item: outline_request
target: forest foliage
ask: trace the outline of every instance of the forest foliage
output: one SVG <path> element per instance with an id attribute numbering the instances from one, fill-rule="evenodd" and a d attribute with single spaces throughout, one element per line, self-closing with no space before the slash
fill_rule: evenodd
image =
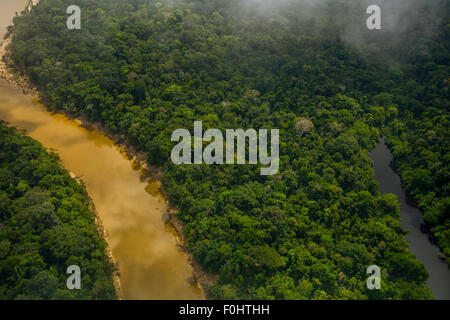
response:
<path id="1" fill-rule="evenodd" d="M 362 35 L 373 45 L 363 50 L 343 39 L 348 22 L 357 23 L 366 9 L 358 1 L 325 1 L 311 14 L 302 7 L 302 1 L 286 1 L 274 10 L 258 10 L 257 6 L 242 5 L 242 1 L 197 0 L 185 1 L 118 0 L 76 0 L 82 11 L 82 30 L 67 30 L 65 9 L 74 1 L 42 0 L 30 13 L 14 19 L 12 53 L 17 68 L 28 75 L 40 90 L 47 108 L 85 116 L 94 121 L 102 121 L 109 130 L 127 135 L 130 144 L 147 153 L 149 162 L 160 166 L 165 172 L 163 182 L 169 199 L 180 211 L 179 216 L 186 224 L 185 232 L 189 248 L 206 270 L 221 275 L 210 293 L 213 298 L 302 299 L 428 299 L 432 296 L 425 284 L 427 270 L 409 251 L 399 220 L 399 204 L 394 194 L 379 194 L 368 153 L 384 132 L 395 156 L 397 168 L 408 191 L 417 198 L 445 256 L 449 258 L 448 99 L 448 2 L 436 1 L 444 8 L 438 12 L 427 10 L 427 1 L 423 1 L 422 14 L 405 33 L 412 43 L 386 42 L 389 33 Z M 171 133 L 178 128 L 192 129 L 194 120 L 202 120 L 204 128 L 280 129 L 280 173 L 270 177 L 260 176 L 258 165 L 173 165 L 170 160 Z M 382 271 L 382 290 L 367 290 L 366 268 L 377 264 Z M 421 26 L 433 22 L 440 32 L 432 38 L 421 32 Z"/>

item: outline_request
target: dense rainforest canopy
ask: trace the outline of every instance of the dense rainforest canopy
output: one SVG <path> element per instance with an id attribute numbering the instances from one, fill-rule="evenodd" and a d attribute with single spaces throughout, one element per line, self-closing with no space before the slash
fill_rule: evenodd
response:
<path id="1" fill-rule="evenodd" d="M 114 299 L 116 295 L 112 279 L 112 265 L 105 251 L 106 245 L 94 222 L 95 215 L 89 208 L 90 201 L 83 187 L 77 183 L 60 164 L 59 157 L 53 153 L 49 153 L 36 141 L 0 123 L 0 299 Z M 69 290 L 66 285 L 67 278 L 71 275 L 66 273 L 67 268 L 72 265 L 80 266 L 82 286 L 80 290 Z"/>
<path id="2" fill-rule="evenodd" d="M 263 1 L 176 0 L 172 1 L 133 0 L 76 0 L 82 11 L 82 30 L 67 30 L 65 9 L 75 1 L 42 0 L 31 12 L 14 19 L 12 49 L 14 64 L 41 90 L 43 100 L 49 109 L 84 115 L 94 121 L 100 121 L 113 132 L 124 134 L 137 149 L 148 152 L 148 161 L 161 167 L 165 172 L 163 182 L 170 200 L 180 211 L 179 216 L 186 224 L 185 232 L 189 247 L 207 271 L 219 274 L 219 279 L 209 293 L 213 298 L 300 299 L 427 299 L 433 297 L 424 283 L 428 276 L 426 269 L 409 251 L 399 220 L 399 204 L 394 194 L 380 195 L 367 153 L 385 133 L 395 156 L 396 166 L 406 188 L 418 201 L 426 220 L 447 260 L 450 256 L 448 118 L 449 42 L 448 1 L 417 1 L 415 11 L 404 13 L 401 30 L 368 31 L 365 26 L 366 2 L 349 0 L 312 2 L 296 0 L 279 1 L 275 7 L 265 6 Z M 261 176 L 258 165 L 175 165 L 170 161 L 171 133 L 180 127 L 191 130 L 195 120 L 202 121 L 204 128 L 231 128 L 280 129 L 280 172 L 273 176 Z M 382 290 L 367 290 L 366 268 L 377 264 L 382 270 Z"/>

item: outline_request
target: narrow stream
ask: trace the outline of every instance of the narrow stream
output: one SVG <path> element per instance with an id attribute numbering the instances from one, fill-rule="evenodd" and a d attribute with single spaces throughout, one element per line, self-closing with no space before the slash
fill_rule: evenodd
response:
<path id="1" fill-rule="evenodd" d="M 89 131 L 82 127 L 79 122 L 71 120 L 60 114 L 53 115 L 46 111 L 44 107 L 19 90 L 12 87 L 4 80 L 0 78 L 0 119 L 8 122 L 19 129 L 25 129 L 28 135 L 39 141 L 48 149 L 55 149 L 66 168 L 84 181 L 88 192 L 94 202 L 107 234 L 113 256 L 120 268 L 120 280 L 124 299 L 203 299 L 203 294 L 193 278 L 187 255 L 179 249 L 177 235 L 163 222 L 162 218 L 168 203 L 159 190 L 160 183 L 154 179 L 150 173 L 136 166 L 107 136 L 94 131 Z M 4 31 L 16 11 L 21 11 L 25 6 L 26 0 L 0 0 L 0 36 L 3 37 Z"/>
<path id="2" fill-rule="evenodd" d="M 420 227 L 424 222 L 422 214 L 419 209 L 407 203 L 407 196 L 401 185 L 400 177 L 396 174 L 390 166 L 393 157 L 390 151 L 382 138 L 377 146 L 369 155 L 374 164 L 375 177 L 378 182 L 382 193 L 392 193 L 396 195 L 400 204 L 400 208 L 401 224 L 404 230 L 408 230 L 409 233 L 406 238 L 409 244 L 410 251 L 424 264 L 430 275 L 427 284 L 437 299 L 450 300 L 450 270 L 445 262 L 438 258 L 439 248 L 431 243 L 427 235 L 421 232 Z"/>

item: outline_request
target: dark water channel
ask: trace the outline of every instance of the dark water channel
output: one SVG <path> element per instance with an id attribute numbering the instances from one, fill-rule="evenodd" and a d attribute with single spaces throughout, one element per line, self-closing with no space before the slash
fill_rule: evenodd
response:
<path id="1" fill-rule="evenodd" d="M 409 244 L 410 251 L 417 256 L 418 260 L 424 264 L 430 275 L 427 284 L 437 299 L 441 299 L 450 300 L 450 270 L 445 262 L 438 257 L 439 252 L 439 248 L 432 243 L 426 234 L 421 232 L 421 226 L 424 222 L 422 214 L 418 208 L 412 205 L 402 187 L 400 178 L 389 165 L 394 158 L 382 139 L 375 149 L 370 152 L 369 156 L 374 163 L 375 177 L 379 184 L 381 193 L 392 193 L 396 195 L 400 204 L 400 208 L 401 224 L 404 230 L 410 231 L 406 237 Z"/>

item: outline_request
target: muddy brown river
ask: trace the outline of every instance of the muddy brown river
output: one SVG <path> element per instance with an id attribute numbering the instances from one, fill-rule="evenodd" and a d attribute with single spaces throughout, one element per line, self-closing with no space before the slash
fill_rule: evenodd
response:
<path id="1" fill-rule="evenodd" d="M 106 231 L 112 254 L 120 269 L 120 279 L 123 298 L 128 299 L 202 299 L 203 295 L 193 278 L 187 255 L 179 249 L 177 236 L 163 221 L 163 215 L 167 207 L 167 202 L 159 190 L 160 183 L 144 170 L 136 168 L 132 161 L 106 136 L 98 132 L 85 130 L 78 121 L 70 120 L 62 114 L 51 115 L 44 107 L 27 95 L 9 85 L 5 80 L 0 79 L 0 119 L 8 122 L 19 129 L 25 129 L 28 135 L 42 143 L 47 149 L 55 149 L 66 168 L 84 181 L 88 192 L 94 203 Z M 21 11 L 25 6 L 26 0 L 0 0 L 0 35 L 2 39 L 6 27 L 16 11 Z"/>

